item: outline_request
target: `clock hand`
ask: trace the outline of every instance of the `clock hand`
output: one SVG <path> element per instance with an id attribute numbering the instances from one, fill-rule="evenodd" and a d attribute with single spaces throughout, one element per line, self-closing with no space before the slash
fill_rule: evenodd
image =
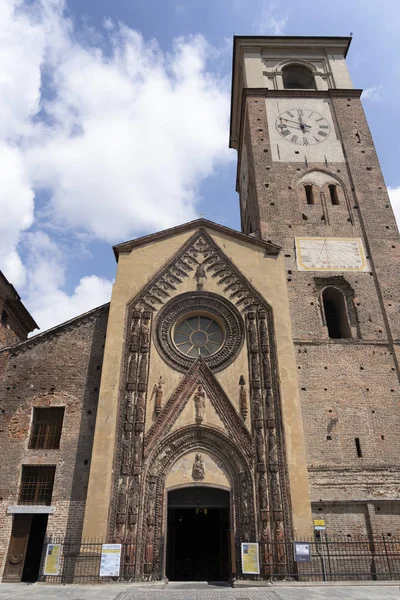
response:
<path id="1" fill-rule="evenodd" d="M 300 128 L 307 127 L 311 128 L 310 127 L 312 126 L 303 123 L 302 121 L 295 121 L 288 119 L 282 118 L 282 117 L 279 119 L 288 122 L 295 123 L 295 124 L 300 126 Z"/>

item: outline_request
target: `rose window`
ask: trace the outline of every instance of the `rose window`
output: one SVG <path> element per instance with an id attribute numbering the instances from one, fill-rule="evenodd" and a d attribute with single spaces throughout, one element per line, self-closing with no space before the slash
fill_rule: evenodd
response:
<path id="1" fill-rule="evenodd" d="M 214 354 L 222 347 L 225 337 L 223 330 L 219 324 L 213 319 L 207 316 L 195 315 L 197 316 L 191 316 L 181 321 L 174 329 L 173 338 L 176 348 L 183 354 L 191 358 L 204 357 L 208 357 Z"/>

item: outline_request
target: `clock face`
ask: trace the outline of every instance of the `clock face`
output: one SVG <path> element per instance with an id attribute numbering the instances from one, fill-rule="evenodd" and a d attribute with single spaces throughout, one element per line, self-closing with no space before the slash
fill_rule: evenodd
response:
<path id="1" fill-rule="evenodd" d="M 309 108 L 290 108 L 278 116 L 275 122 L 276 129 L 282 138 L 294 144 L 302 146 L 310 146 L 318 144 L 326 140 L 330 134 L 331 130 L 330 126 L 326 118 L 316 111 Z"/>
<path id="2" fill-rule="evenodd" d="M 308 237 L 306 238 L 295 238 L 297 265 L 299 271 L 349 271 L 368 272 L 369 270 L 361 238 L 326 238 Z"/>

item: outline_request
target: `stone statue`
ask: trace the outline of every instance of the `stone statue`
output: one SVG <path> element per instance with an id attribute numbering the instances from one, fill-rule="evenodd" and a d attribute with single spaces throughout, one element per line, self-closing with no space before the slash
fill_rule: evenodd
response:
<path id="1" fill-rule="evenodd" d="M 125 431 L 129 431 L 129 432 L 133 430 L 134 415 L 134 411 L 133 404 L 129 396 L 128 396 L 126 400 L 125 424 Z"/>
<path id="2" fill-rule="evenodd" d="M 204 462 L 201 454 L 197 453 L 199 454 L 196 454 L 192 469 L 192 477 L 194 481 L 200 481 L 204 479 L 205 475 L 205 471 Z"/>
<path id="3" fill-rule="evenodd" d="M 132 321 L 130 333 L 130 351 L 133 352 L 137 352 L 139 347 L 140 326 L 139 325 L 139 312 L 135 311 L 133 320 Z"/>
<path id="4" fill-rule="evenodd" d="M 143 322 L 140 328 L 140 352 L 145 353 L 143 352 L 148 352 L 149 348 L 149 327 L 145 324 Z"/>
<path id="5" fill-rule="evenodd" d="M 260 475 L 259 486 L 259 495 L 260 509 L 263 510 L 267 510 L 268 506 L 268 499 L 267 482 L 265 474 Z"/>
<path id="6" fill-rule="evenodd" d="M 154 528 L 151 524 L 148 528 L 146 540 L 145 555 L 145 563 L 150 564 L 152 564 L 153 560 L 154 540 Z"/>
<path id="7" fill-rule="evenodd" d="M 204 282 L 207 277 L 206 274 L 203 264 L 199 264 L 196 270 L 194 277 L 195 278 L 197 283 L 196 288 L 197 291 L 202 291 L 204 286 Z"/>
<path id="8" fill-rule="evenodd" d="M 125 523 L 127 510 L 127 483 L 125 479 L 122 479 L 119 490 L 118 495 L 118 503 L 117 508 L 118 520 L 118 524 Z"/>
<path id="9" fill-rule="evenodd" d="M 154 396 L 155 400 L 155 402 L 154 409 L 157 416 L 161 411 L 162 409 L 163 390 L 162 387 L 164 383 L 162 376 L 159 377 L 158 383 L 154 385 L 152 392 L 152 399 Z"/>
<path id="10" fill-rule="evenodd" d="M 197 390 L 194 396 L 195 410 L 195 421 L 197 425 L 203 423 L 204 419 L 206 403 L 205 400 L 205 392 L 203 387 L 200 383 L 197 387 Z"/>
<path id="11" fill-rule="evenodd" d="M 239 401 L 240 411 L 244 420 L 246 420 L 246 419 L 248 412 L 247 396 L 245 386 L 245 381 L 243 375 L 242 375 L 239 380 L 240 389 L 239 392 Z"/>
<path id="12" fill-rule="evenodd" d="M 129 432 L 125 431 L 122 440 L 122 474 L 127 475 L 130 473 L 131 450 L 131 445 L 130 436 Z"/>

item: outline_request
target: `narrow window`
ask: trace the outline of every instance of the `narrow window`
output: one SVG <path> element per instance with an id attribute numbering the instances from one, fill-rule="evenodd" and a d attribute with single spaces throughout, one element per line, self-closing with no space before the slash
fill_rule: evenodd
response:
<path id="1" fill-rule="evenodd" d="M 52 496 L 55 472 L 55 466 L 39 466 L 23 465 L 19 498 L 19 504 L 50 505 Z"/>
<path id="2" fill-rule="evenodd" d="M 325 320 L 328 331 L 329 337 L 333 339 L 347 338 L 351 338 L 351 332 L 348 321 L 346 309 L 346 301 L 342 292 L 334 287 L 327 287 L 323 292 L 322 297 Z"/>
<path id="3" fill-rule="evenodd" d="M 337 190 L 337 186 L 335 185 L 329 185 L 329 191 L 332 205 L 339 205 L 339 200 Z"/>
<path id="4" fill-rule="evenodd" d="M 64 413 L 64 407 L 53 407 L 49 408 L 33 408 L 33 418 L 29 448 L 32 449 L 59 449 Z"/>
<path id="5" fill-rule="evenodd" d="M 4 309 L 1 313 L 1 323 L 4 325 L 6 325 L 8 321 L 8 315 L 6 311 Z"/>
<path id="6" fill-rule="evenodd" d="M 312 185 L 306 185 L 304 186 L 306 195 L 306 200 L 308 205 L 312 205 L 314 204 L 314 200 L 313 191 Z"/>
<path id="7" fill-rule="evenodd" d="M 357 451 L 357 455 L 360 459 L 362 456 L 362 454 L 360 440 L 359 438 L 355 438 L 356 449 Z"/>

